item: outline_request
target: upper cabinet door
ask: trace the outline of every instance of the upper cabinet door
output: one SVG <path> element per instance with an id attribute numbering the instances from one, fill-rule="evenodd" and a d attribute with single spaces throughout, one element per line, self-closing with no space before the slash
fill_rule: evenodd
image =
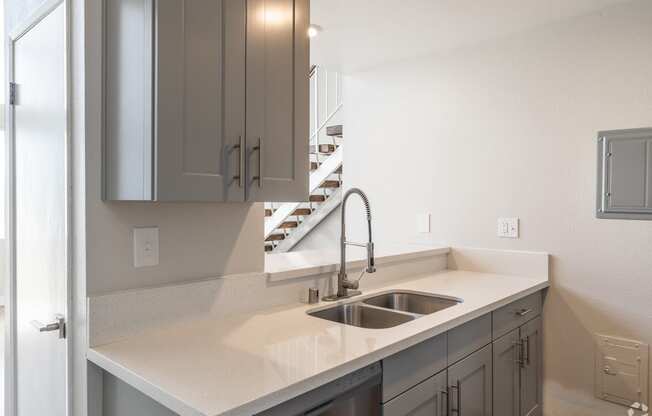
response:
<path id="1" fill-rule="evenodd" d="M 308 142 L 309 138 L 309 40 L 307 34 L 309 23 L 309 0 L 247 0 L 247 132 L 248 164 L 247 181 L 248 191 L 247 200 L 264 202 L 303 201 L 307 200 L 309 192 Z"/>
<path id="2" fill-rule="evenodd" d="M 150 201 L 154 199 L 153 178 L 153 99 L 152 65 L 153 61 L 153 0 L 112 0 L 103 2 L 103 157 L 104 161 L 103 184 L 103 199 L 110 200 Z"/>
<path id="3" fill-rule="evenodd" d="M 155 175 L 155 199 L 159 201 L 244 201 L 244 174 L 245 104 L 245 66 L 246 10 L 242 0 L 158 0 L 155 9 L 155 97 L 156 115 L 154 123 L 156 140 Z"/>

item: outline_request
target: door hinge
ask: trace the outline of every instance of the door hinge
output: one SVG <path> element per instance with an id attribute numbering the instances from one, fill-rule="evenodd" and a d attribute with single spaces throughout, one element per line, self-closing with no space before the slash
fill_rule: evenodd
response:
<path id="1" fill-rule="evenodd" d="M 10 82 L 9 85 L 9 105 L 13 105 L 12 106 L 16 105 L 16 96 L 17 84 L 14 82 Z"/>

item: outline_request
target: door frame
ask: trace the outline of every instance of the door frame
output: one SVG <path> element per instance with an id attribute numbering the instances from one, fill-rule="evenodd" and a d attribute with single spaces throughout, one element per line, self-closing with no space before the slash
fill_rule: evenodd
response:
<path id="1" fill-rule="evenodd" d="M 64 250 L 66 258 L 65 278 L 66 282 L 66 309 L 63 313 L 67 320 L 66 361 L 66 415 L 72 415 L 72 390 L 71 379 L 73 358 L 72 353 L 72 334 L 74 337 L 71 313 L 73 309 L 72 300 L 72 234 L 71 230 L 72 220 L 72 205 L 71 196 L 72 174 L 71 163 L 72 157 L 71 128 L 72 124 L 71 113 L 72 94 L 71 83 L 71 49 L 70 0 L 46 0 L 8 34 L 6 44 L 6 82 L 4 88 L 6 107 L 6 146 L 7 220 L 7 292 L 5 310 L 6 331 L 5 352 L 5 410 L 5 416 L 17 416 L 17 371 L 15 359 L 17 350 L 16 300 L 16 256 L 15 247 L 16 243 L 15 210 L 15 118 L 14 107 L 9 104 L 9 82 L 15 82 L 14 64 L 15 58 L 15 43 L 57 8 L 63 4 L 64 10 L 64 101 L 66 116 L 65 139 L 65 234 L 66 246 Z"/>

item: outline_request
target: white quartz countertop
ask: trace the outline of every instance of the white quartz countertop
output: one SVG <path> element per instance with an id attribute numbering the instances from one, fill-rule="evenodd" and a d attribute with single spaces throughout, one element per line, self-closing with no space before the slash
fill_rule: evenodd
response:
<path id="1" fill-rule="evenodd" d="M 340 262 L 340 255 L 339 250 L 308 250 L 294 252 L 266 254 L 265 259 L 265 272 L 271 280 L 280 280 L 319 274 L 336 272 L 339 268 Z M 435 255 L 446 254 L 450 251 L 449 247 L 410 245 L 402 244 L 394 245 L 379 245 L 375 247 L 375 260 L 377 265 L 385 264 L 398 261 L 404 261 L 427 257 Z M 347 245 L 347 267 L 352 269 L 365 267 L 366 263 L 366 248 Z"/>
<path id="2" fill-rule="evenodd" d="M 365 295 L 390 289 L 419 291 L 462 298 L 463 303 L 393 328 L 383 329 L 366 329 L 340 324 L 309 316 L 305 312 L 325 305 L 294 304 L 225 319 L 208 318 L 199 319 L 135 336 L 126 340 L 96 347 L 87 351 L 89 360 L 181 415 L 252 415 L 395 353 L 548 286 L 548 279 L 462 271 L 443 271 L 392 282 L 388 286 L 367 291 Z"/>

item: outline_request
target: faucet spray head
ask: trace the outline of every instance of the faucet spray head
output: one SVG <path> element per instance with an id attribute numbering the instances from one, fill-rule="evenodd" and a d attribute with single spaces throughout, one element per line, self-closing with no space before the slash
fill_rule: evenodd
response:
<path id="1" fill-rule="evenodd" d="M 374 243 L 370 241 L 367 245 L 367 267 L 366 272 L 368 273 L 372 273 L 376 272 L 375 262 L 374 249 Z"/>

